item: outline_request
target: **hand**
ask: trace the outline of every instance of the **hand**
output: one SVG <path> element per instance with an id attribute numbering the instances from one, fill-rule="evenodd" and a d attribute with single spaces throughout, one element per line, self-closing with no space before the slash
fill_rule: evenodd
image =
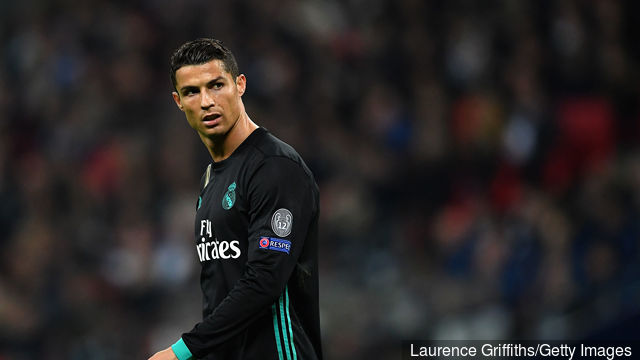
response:
<path id="1" fill-rule="evenodd" d="M 178 360 L 172 349 L 170 347 L 157 353 L 147 360 Z"/>

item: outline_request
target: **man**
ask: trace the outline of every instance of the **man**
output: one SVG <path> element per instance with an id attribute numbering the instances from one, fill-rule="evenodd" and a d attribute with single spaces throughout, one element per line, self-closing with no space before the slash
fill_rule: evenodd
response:
<path id="1" fill-rule="evenodd" d="M 319 206 L 318 189 L 311 172 L 294 149 L 254 123 L 245 111 L 242 99 L 246 86 L 246 77 L 239 73 L 233 54 L 216 39 L 199 39 L 184 44 L 171 56 L 171 77 L 175 90 L 172 94 L 175 102 L 210 153 L 212 161 L 202 178 L 196 213 L 195 233 L 196 253 L 201 265 L 201 286 L 204 298 L 203 320 L 170 347 L 155 354 L 150 360 L 206 358 L 211 359 L 251 359 L 302 360 L 322 358 L 319 319 L 317 251 L 317 233 Z"/>

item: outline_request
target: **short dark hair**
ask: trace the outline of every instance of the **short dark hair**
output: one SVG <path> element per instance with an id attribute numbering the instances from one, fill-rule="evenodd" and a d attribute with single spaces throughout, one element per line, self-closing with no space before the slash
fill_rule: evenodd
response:
<path id="1" fill-rule="evenodd" d="M 200 38 L 195 40 L 189 41 L 180 46 L 173 54 L 170 59 L 170 76 L 174 88 L 176 88 L 176 71 L 182 67 L 188 65 L 198 65 L 206 63 L 213 60 L 221 60 L 224 66 L 224 70 L 231 74 L 234 81 L 239 74 L 238 66 L 234 56 L 231 51 L 224 46 L 220 40 L 209 38 Z"/>

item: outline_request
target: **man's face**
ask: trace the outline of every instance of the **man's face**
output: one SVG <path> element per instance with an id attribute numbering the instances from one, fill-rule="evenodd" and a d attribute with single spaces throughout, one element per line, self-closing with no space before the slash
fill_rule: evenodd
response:
<path id="1" fill-rule="evenodd" d="M 183 66 L 177 70 L 175 75 L 177 92 L 172 93 L 174 99 L 179 108 L 185 113 L 187 120 L 192 128 L 197 131 L 200 136 L 213 140 L 217 137 L 226 135 L 234 126 L 238 120 L 242 109 L 241 98 L 245 90 L 246 82 L 244 75 L 239 75 L 234 82 L 231 74 L 226 71 L 222 60 L 213 60 L 204 64 Z"/>

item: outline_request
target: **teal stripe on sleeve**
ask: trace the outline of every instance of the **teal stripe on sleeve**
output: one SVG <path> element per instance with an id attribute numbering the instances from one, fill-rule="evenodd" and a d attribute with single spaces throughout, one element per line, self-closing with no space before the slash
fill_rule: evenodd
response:
<path id="1" fill-rule="evenodd" d="M 179 360 L 191 360 L 192 358 L 192 354 L 184 342 L 182 338 L 180 338 L 175 344 L 170 347 L 178 359 Z"/>
<path id="2" fill-rule="evenodd" d="M 279 358 L 279 360 L 283 360 L 283 355 L 280 340 L 278 323 L 277 316 L 277 309 L 275 304 L 276 303 L 272 304 L 272 313 L 273 317 L 274 331 L 277 347 Z"/>
<path id="3" fill-rule="evenodd" d="M 283 297 L 283 293 L 280 297 L 279 302 L 281 318 L 281 323 L 283 331 L 283 336 L 287 358 L 289 360 L 291 360 L 291 353 L 289 347 L 289 341 L 288 339 L 284 315 L 285 311 L 284 310 Z"/>
<path id="4" fill-rule="evenodd" d="M 288 327 L 290 338 L 290 344 L 292 349 L 293 357 L 294 360 L 297 360 L 297 356 L 296 352 L 295 347 L 292 330 L 291 323 L 289 308 L 290 307 L 288 293 L 288 285 L 285 289 L 286 311 L 287 319 L 289 327 Z"/>

